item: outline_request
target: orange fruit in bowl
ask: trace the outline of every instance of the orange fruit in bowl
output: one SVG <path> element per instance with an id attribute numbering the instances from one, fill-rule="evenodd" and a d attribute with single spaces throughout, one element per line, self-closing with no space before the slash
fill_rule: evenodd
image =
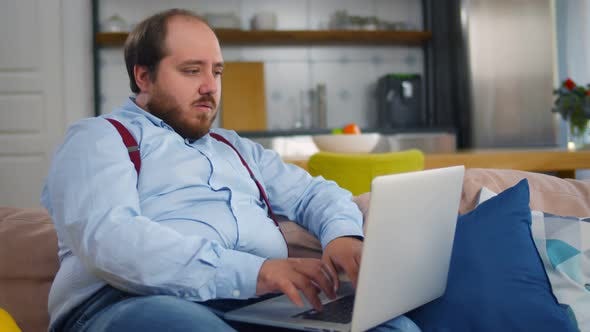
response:
<path id="1" fill-rule="evenodd" d="M 349 123 L 342 128 L 342 133 L 347 134 L 361 134 L 361 131 L 358 125 L 354 123 Z"/>

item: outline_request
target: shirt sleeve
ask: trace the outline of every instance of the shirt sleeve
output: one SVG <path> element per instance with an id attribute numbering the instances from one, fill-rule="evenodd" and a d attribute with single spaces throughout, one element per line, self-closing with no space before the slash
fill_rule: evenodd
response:
<path id="1" fill-rule="evenodd" d="M 261 145 L 246 139 L 237 138 L 236 142 L 253 160 L 257 168 L 257 177 L 260 176 L 275 214 L 283 215 L 296 222 L 314 234 L 320 241 L 323 248 L 335 238 L 345 236 L 354 236 L 363 237 L 362 224 L 362 213 L 352 199 L 352 194 L 348 191 L 339 187 L 335 182 L 326 180 L 322 177 L 313 177 L 304 170 L 295 165 L 283 162 L 281 158 L 275 151 L 264 149 Z"/>
<path id="2" fill-rule="evenodd" d="M 197 301 L 219 298 L 249 298 L 255 295 L 258 272 L 265 259 L 251 254 L 225 248 L 218 243 L 199 236 L 187 236 L 142 216 L 137 189 L 137 174 L 119 134 L 105 119 L 94 118 L 81 121 L 69 129 L 63 145 L 57 150 L 51 166 L 42 198 L 43 203 L 52 215 L 61 244 L 68 248 L 78 258 L 89 272 L 118 288 L 137 294 L 169 294 Z"/>

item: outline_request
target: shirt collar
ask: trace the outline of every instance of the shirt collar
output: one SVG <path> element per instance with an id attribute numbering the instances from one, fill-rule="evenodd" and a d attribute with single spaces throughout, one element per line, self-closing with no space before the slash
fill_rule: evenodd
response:
<path id="1" fill-rule="evenodd" d="M 133 113 L 141 115 L 145 117 L 149 120 L 155 125 L 159 127 L 166 128 L 173 131 L 173 129 L 160 118 L 145 110 L 140 107 L 136 104 L 134 96 L 130 96 L 126 102 L 123 106 L 123 110 L 124 109 Z"/>

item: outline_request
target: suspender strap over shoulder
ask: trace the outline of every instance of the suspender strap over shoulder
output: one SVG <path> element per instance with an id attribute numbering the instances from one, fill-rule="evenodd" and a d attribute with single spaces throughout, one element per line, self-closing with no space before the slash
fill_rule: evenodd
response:
<path id="1" fill-rule="evenodd" d="M 279 226 L 275 215 L 272 210 L 271 206 L 265 191 L 260 182 L 256 178 L 252 171 L 244 159 L 238 151 L 227 139 L 220 135 L 216 133 L 210 132 L 210 136 L 219 141 L 226 144 L 233 149 L 238 156 L 240 160 L 243 165 L 247 170 L 251 178 L 255 183 L 260 193 L 261 197 L 267 206 L 268 210 L 268 215 L 273 221 L 277 227 Z"/>
<path id="2" fill-rule="evenodd" d="M 110 122 L 116 129 L 119 133 L 124 143 L 127 148 L 130 158 L 135 167 L 138 177 L 140 172 L 141 166 L 141 160 L 139 146 L 137 142 L 126 127 L 118 121 L 113 119 L 107 118 L 106 120 Z"/>

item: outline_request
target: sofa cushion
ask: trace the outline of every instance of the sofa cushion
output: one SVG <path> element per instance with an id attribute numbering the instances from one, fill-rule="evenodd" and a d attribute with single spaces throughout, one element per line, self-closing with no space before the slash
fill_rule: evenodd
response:
<path id="1" fill-rule="evenodd" d="M 321 257 L 322 250 L 321 248 L 321 244 L 318 239 L 304 228 L 298 224 L 285 218 L 278 217 L 279 226 L 284 237 L 287 243 L 289 257 L 316 258 Z"/>
<path id="2" fill-rule="evenodd" d="M 573 323 L 581 331 L 590 331 L 590 236 L 590 222 L 588 218 L 560 216 L 538 211 L 531 211 L 532 220 L 531 229 L 537 250 L 543 262 L 544 267 L 552 287 L 552 291 L 559 303 L 566 308 Z M 484 186 L 479 196 L 480 203 L 497 195 Z"/>
<path id="3" fill-rule="evenodd" d="M 590 181 L 586 181 L 570 179 L 564 179 L 544 174 L 513 170 L 491 169 L 481 169 L 473 168 L 466 170 L 460 207 L 460 213 L 464 214 L 476 206 L 480 189 L 484 186 L 497 193 L 502 191 L 512 186 L 524 178 L 528 179 L 530 190 L 530 206 L 532 210 L 542 211 L 558 215 L 571 216 L 590 216 Z"/>
<path id="4" fill-rule="evenodd" d="M 0 207 L 0 243 L 2 247 L 0 251 L 0 306 L 13 316 L 20 328 L 24 331 L 46 331 L 49 320 L 47 302 L 50 287 L 58 268 L 57 239 L 53 225 L 47 212 L 43 209 L 23 209 Z"/>
<path id="5" fill-rule="evenodd" d="M 468 214 L 459 217 L 453 249 L 446 292 L 443 296 L 413 311 L 409 315 L 423 330 L 432 331 L 575 331 L 565 311 L 555 300 L 533 241 L 530 228 L 531 220 L 528 185 L 525 179 L 515 186 L 490 199 Z"/>

